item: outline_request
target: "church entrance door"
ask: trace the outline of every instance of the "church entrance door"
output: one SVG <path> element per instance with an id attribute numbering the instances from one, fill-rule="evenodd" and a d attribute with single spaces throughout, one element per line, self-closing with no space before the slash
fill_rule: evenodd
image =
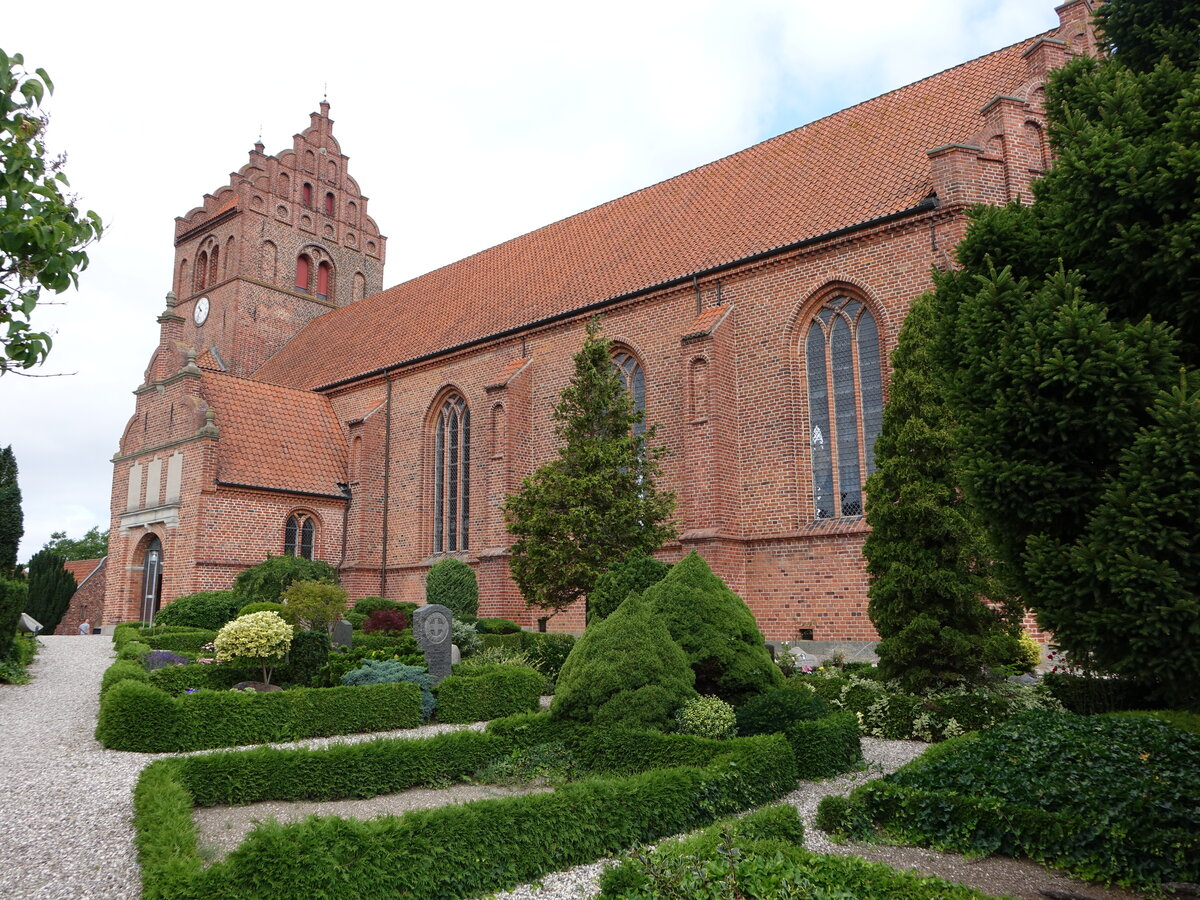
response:
<path id="1" fill-rule="evenodd" d="M 158 538 L 154 536 L 146 547 L 143 569 L 142 590 L 142 613 L 141 617 L 144 624 L 151 624 L 160 606 L 162 585 L 162 545 Z"/>

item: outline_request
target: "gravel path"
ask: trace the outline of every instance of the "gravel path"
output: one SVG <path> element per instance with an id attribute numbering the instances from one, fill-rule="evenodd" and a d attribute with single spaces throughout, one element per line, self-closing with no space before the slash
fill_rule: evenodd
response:
<path id="1" fill-rule="evenodd" d="M 140 875 L 133 846 L 131 791 L 142 768 L 153 760 L 174 754 L 142 754 L 105 750 L 93 739 L 101 675 L 114 658 L 108 637 L 49 636 L 41 639 L 42 648 L 32 667 L 29 685 L 0 685 L 0 889 L 3 900 L 48 900 L 52 898 L 127 900 L 140 894 Z M 824 781 L 804 783 L 782 801 L 795 804 L 806 824 L 806 845 L 817 852 L 854 853 L 901 868 L 912 867 L 999 894 L 1006 893 L 1039 900 L 1039 888 L 1069 891 L 1098 900 L 1138 900 L 1137 895 L 1070 881 L 1029 862 L 998 858 L 971 860 L 919 848 L 834 844 L 811 824 L 819 800 L 900 767 L 924 751 L 922 743 L 862 739 L 867 769 Z M 571 900 L 595 896 L 597 880 L 606 860 L 545 876 L 540 883 L 493 895 L 499 900 Z M 428 726 L 407 731 L 317 739 L 274 745 L 282 747 L 321 747 L 391 736 L 425 736 L 465 726 Z M 251 807 L 232 814 L 247 820 L 276 813 Z M 395 802 L 429 805 L 434 799 L 410 792 L 412 798 Z"/>

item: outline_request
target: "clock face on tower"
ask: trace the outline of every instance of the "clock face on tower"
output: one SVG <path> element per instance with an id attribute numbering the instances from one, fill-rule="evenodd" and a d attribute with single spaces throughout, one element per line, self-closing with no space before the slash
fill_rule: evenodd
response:
<path id="1" fill-rule="evenodd" d="M 201 297 L 196 301 L 193 315 L 195 323 L 198 326 L 203 324 L 207 319 L 210 305 L 207 297 Z"/>

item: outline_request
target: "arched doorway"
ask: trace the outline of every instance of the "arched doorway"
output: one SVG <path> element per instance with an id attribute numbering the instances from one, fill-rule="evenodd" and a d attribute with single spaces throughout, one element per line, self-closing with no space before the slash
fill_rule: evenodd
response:
<path id="1" fill-rule="evenodd" d="M 160 606 L 162 587 L 162 574 L 163 558 L 161 541 L 156 537 L 152 537 L 146 546 L 144 559 L 141 598 L 141 618 L 144 624 L 151 623 Z"/>

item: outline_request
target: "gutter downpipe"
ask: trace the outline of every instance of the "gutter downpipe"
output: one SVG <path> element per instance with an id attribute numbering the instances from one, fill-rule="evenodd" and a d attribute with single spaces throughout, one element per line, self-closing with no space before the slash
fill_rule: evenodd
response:
<path id="1" fill-rule="evenodd" d="M 380 597 L 386 597 L 387 581 L 388 539 L 388 522 L 390 503 L 390 467 L 391 445 L 392 405 L 392 380 L 389 376 L 387 380 L 386 395 L 385 424 L 385 450 L 384 459 L 385 467 L 383 483 L 382 541 L 381 552 L 380 579 Z"/>

